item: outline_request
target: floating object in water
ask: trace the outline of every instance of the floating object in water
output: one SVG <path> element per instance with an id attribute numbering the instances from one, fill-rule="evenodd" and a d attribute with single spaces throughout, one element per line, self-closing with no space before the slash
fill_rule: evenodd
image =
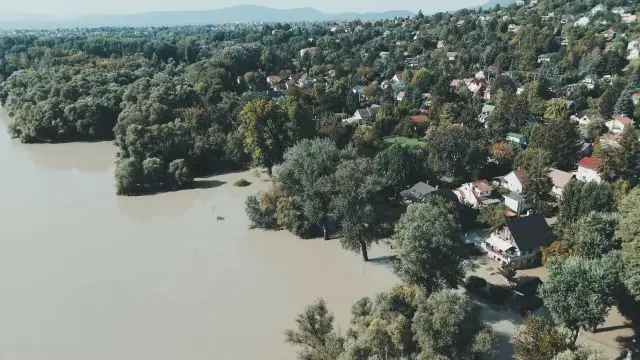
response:
<path id="1" fill-rule="evenodd" d="M 221 216 L 217 216 L 216 220 L 221 221 L 221 220 L 225 220 L 225 218 Z"/>

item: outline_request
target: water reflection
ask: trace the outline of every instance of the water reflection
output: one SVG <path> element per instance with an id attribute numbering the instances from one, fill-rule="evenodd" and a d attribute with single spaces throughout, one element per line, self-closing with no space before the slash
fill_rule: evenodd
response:
<path id="1" fill-rule="evenodd" d="M 0 108 L 0 145 L 6 146 L 5 151 L 14 158 L 21 155 L 26 155 L 34 164 L 44 168 L 68 171 L 75 171 L 83 173 L 101 173 L 110 172 L 116 155 L 116 148 L 110 141 L 102 142 L 68 143 L 62 144 L 21 144 L 18 139 L 11 139 L 6 128 L 9 122 L 9 116 L 4 108 Z"/>
<path id="2" fill-rule="evenodd" d="M 11 151 L 15 153 L 22 153 L 27 155 L 30 160 L 38 166 L 56 170 L 75 171 L 83 173 L 101 173 L 110 172 L 113 165 L 116 153 L 116 147 L 110 142 L 77 143 L 59 144 L 23 144 L 15 139 L 11 141 Z"/>
<path id="3" fill-rule="evenodd" d="M 189 213 L 196 204 L 206 204 L 213 194 L 212 188 L 220 186 L 225 182 L 210 180 L 201 180 L 196 182 L 193 188 L 172 192 L 133 197 L 121 196 L 117 196 L 117 202 L 120 213 L 135 221 L 143 223 L 150 223 L 159 218 L 177 218 Z"/>

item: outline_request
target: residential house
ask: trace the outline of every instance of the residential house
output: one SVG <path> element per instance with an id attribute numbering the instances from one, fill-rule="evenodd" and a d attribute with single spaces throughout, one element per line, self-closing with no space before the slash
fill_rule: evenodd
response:
<path id="1" fill-rule="evenodd" d="M 576 176 L 578 180 L 586 182 L 593 182 L 600 183 L 602 180 L 599 173 L 599 170 L 601 163 L 599 159 L 591 157 L 583 157 L 578 164 L 578 170 Z"/>
<path id="2" fill-rule="evenodd" d="M 587 88 L 591 90 L 595 88 L 595 87 L 600 81 L 600 79 L 598 75 L 592 74 L 594 75 L 587 75 L 582 81 L 581 79 L 581 83 L 587 86 Z"/>
<path id="3" fill-rule="evenodd" d="M 391 54 L 389 53 L 391 52 L 383 51 L 379 53 L 379 57 L 382 59 L 388 58 L 387 57 Z"/>
<path id="4" fill-rule="evenodd" d="M 495 110 L 495 106 L 494 105 L 484 104 L 481 110 L 481 114 L 479 115 L 478 120 L 480 123 L 485 124 L 487 120 L 491 113 Z"/>
<path id="5" fill-rule="evenodd" d="M 610 26 L 606 31 L 602 33 L 603 36 L 605 40 L 610 42 L 611 41 L 615 38 L 616 33 L 613 28 L 613 27 Z"/>
<path id="6" fill-rule="evenodd" d="M 633 127 L 634 121 L 630 118 L 624 115 L 614 115 L 612 120 L 606 122 L 605 124 L 611 133 L 618 134 L 623 132 L 628 127 Z"/>
<path id="7" fill-rule="evenodd" d="M 548 175 L 551 180 L 553 184 L 552 191 L 553 195 L 557 197 L 557 198 L 561 198 L 565 187 L 573 178 L 575 176 L 571 173 L 562 171 L 557 169 L 551 168 Z"/>
<path id="8" fill-rule="evenodd" d="M 439 40 L 437 43 L 437 49 L 440 49 L 444 47 L 446 43 L 445 42 L 444 40 Z"/>
<path id="9" fill-rule="evenodd" d="M 421 124 L 428 123 L 429 121 L 429 119 L 428 114 L 421 114 L 417 115 L 409 116 L 408 118 L 412 123 L 417 124 Z"/>
<path id="10" fill-rule="evenodd" d="M 636 104 L 640 103 L 640 93 L 635 92 L 635 93 L 632 94 L 631 98 L 634 105 L 638 105 Z"/>
<path id="11" fill-rule="evenodd" d="M 267 76 L 266 81 L 271 87 L 274 87 L 282 83 L 282 79 L 280 76 L 274 75 L 269 75 L 271 76 Z"/>
<path id="12" fill-rule="evenodd" d="M 580 146 L 580 156 L 584 157 L 588 157 L 592 155 L 593 151 L 593 144 L 583 141 Z"/>
<path id="13" fill-rule="evenodd" d="M 515 3 L 518 6 L 523 6 L 525 5 L 525 1 L 523 0 L 516 0 Z"/>
<path id="14" fill-rule="evenodd" d="M 636 60 L 640 59 L 640 49 L 636 48 L 633 48 L 629 53 L 627 56 L 627 60 Z"/>
<path id="15" fill-rule="evenodd" d="M 487 85 L 484 91 L 484 94 L 483 99 L 486 101 L 491 101 L 491 89 L 490 85 Z"/>
<path id="16" fill-rule="evenodd" d="M 342 120 L 348 124 L 355 124 L 364 125 L 369 124 L 374 122 L 380 107 L 375 104 L 371 106 L 366 108 L 356 110 L 356 111 L 352 117 Z"/>
<path id="17" fill-rule="evenodd" d="M 518 32 L 521 28 L 521 26 L 514 24 L 509 24 L 508 27 L 508 32 L 512 32 L 513 33 Z"/>
<path id="18" fill-rule="evenodd" d="M 579 26 L 583 27 L 589 25 L 590 21 L 590 18 L 585 16 L 578 19 L 574 24 L 574 26 Z"/>
<path id="19" fill-rule="evenodd" d="M 515 217 L 507 219 L 505 227 L 495 232 L 488 238 L 481 243 L 481 247 L 485 250 L 490 258 L 502 264 L 513 264 L 518 268 L 533 266 L 539 264 L 541 259 L 541 247 L 550 245 L 555 239 L 553 232 L 542 215 L 537 214 L 524 217 Z"/>
<path id="20" fill-rule="evenodd" d="M 434 187 L 427 183 L 419 182 L 408 189 L 401 192 L 400 194 L 406 202 L 420 201 L 425 199 L 431 196 L 440 196 L 447 200 L 452 201 L 457 207 L 459 204 L 458 199 L 456 195 L 451 190 L 447 189 L 441 189 L 437 186 Z"/>
<path id="21" fill-rule="evenodd" d="M 511 142 L 523 145 L 526 145 L 526 138 L 524 135 L 516 133 L 508 133 L 506 137 L 506 140 Z"/>
<path id="22" fill-rule="evenodd" d="M 464 81 L 460 79 L 455 79 L 451 81 L 450 86 L 450 87 L 454 88 L 458 88 L 460 85 L 464 83 Z"/>
<path id="23" fill-rule="evenodd" d="M 621 133 L 613 133 L 609 132 L 609 133 L 602 134 L 599 138 L 598 141 L 602 149 L 619 147 L 620 145 Z"/>
<path id="24" fill-rule="evenodd" d="M 560 43 L 561 46 L 567 46 L 569 45 L 569 41 L 567 37 L 562 37 Z"/>
<path id="25" fill-rule="evenodd" d="M 591 14 L 594 15 L 600 12 L 603 12 L 607 10 L 605 6 L 603 4 L 599 4 L 592 8 L 591 10 Z"/>
<path id="26" fill-rule="evenodd" d="M 404 77 L 402 72 L 397 72 L 393 77 L 391 80 L 392 82 L 396 84 L 402 82 Z"/>
<path id="27" fill-rule="evenodd" d="M 585 127 L 595 120 L 596 120 L 596 116 L 590 114 L 578 113 L 570 116 L 570 121 L 578 123 L 580 127 Z"/>
<path id="28" fill-rule="evenodd" d="M 542 54 L 538 56 L 538 58 L 537 62 L 539 63 L 550 62 L 553 54 L 551 54 L 547 53 L 549 54 Z"/>
<path id="29" fill-rule="evenodd" d="M 308 47 L 310 48 L 305 48 L 300 50 L 300 57 L 304 57 L 307 53 L 310 56 L 314 56 L 317 52 L 317 48 L 315 47 Z"/>
<path id="30" fill-rule="evenodd" d="M 513 192 L 503 196 L 503 201 L 505 206 L 513 212 L 513 214 L 519 215 L 527 212 L 533 208 L 533 203 L 525 198 L 520 194 L 515 192 Z"/>
<path id="31" fill-rule="evenodd" d="M 624 15 L 624 14 L 628 13 L 628 10 L 626 8 L 622 7 L 616 7 L 612 9 L 611 12 L 620 16 Z"/>
<path id="32" fill-rule="evenodd" d="M 395 96 L 396 101 L 400 102 L 404 101 L 406 97 L 406 92 L 404 91 L 398 92 Z"/>
<path id="33" fill-rule="evenodd" d="M 306 74 L 303 74 L 297 82 L 297 86 L 301 88 L 303 88 L 312 85 L 314 81 L 311 77 Z"/>
<path id="34" fill-rule="evenodd" d="M 456 52 L 447 52 L 446 55 L 447 60 L 450 61 L 456 61 L 458 53 Z"/>
<path id="35" fill-rule="evenodd" d="M 486 80 L 482 79 L 472 78 L 467 84 L 467 86 L 470 92 L 475 96 L 483 97 L 484 96 L 484 92 L 487 86 Z"/>
<path id="36" fill-rule="evenodd" d="M 528 180 L 527 172 L 522 169 L 516 169 L 503 177 L 499 178 L 501 186 L 502 186 L 513 192 L 518 193 L 522 193 L 524 185 Z"/>
<path id="37" fill-rule="evenodd" d="M 493 187 L 485 180 L 479 180 L 472 183 L 466 183 L 453 191 L 461 204 L 470 206 L 475 209 L 492 204 L 500 203 L 500 200 L 491 198 L 493 191 Z"/>
<path id="38" fill-rule="evenodd" d="M 635 14 L 623 14 L 621 17 L 622 22 L 629 24 L 634 23 L 637 21 L 637 15 Z"/>

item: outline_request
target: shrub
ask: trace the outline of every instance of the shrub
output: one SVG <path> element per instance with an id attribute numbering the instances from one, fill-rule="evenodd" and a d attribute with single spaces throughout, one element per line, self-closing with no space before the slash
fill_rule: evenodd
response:
<path id="1" fill-rule="evenodd" d="M 246 187 L 252 184 L 251 183 L 251 182 L 243 178 L 242 178 L 238 180 L 232 184 L 237 187 Z"/>

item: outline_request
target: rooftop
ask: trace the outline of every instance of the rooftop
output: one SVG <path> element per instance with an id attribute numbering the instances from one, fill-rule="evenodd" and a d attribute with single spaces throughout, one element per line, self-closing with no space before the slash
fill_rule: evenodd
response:
<path id="1" fill-rule="evenodd" d="M 598 171 L 599 168 L 601 164 L 601 160 L 596 158 L 590 157 L 583 157 L 579 162 L 577 166 L 582 167 L 597 171 Z"/>
<path id="2" fill-rule="evenodd" d="M 553 232 L 542 215 L 536 214 L 531 216 L 511 218 L 507 219 L 506 224 L 515 242 L 520 250 L 523 251 L 536 249 L 543 245 L 549 245 L 554 239 Z"/>

